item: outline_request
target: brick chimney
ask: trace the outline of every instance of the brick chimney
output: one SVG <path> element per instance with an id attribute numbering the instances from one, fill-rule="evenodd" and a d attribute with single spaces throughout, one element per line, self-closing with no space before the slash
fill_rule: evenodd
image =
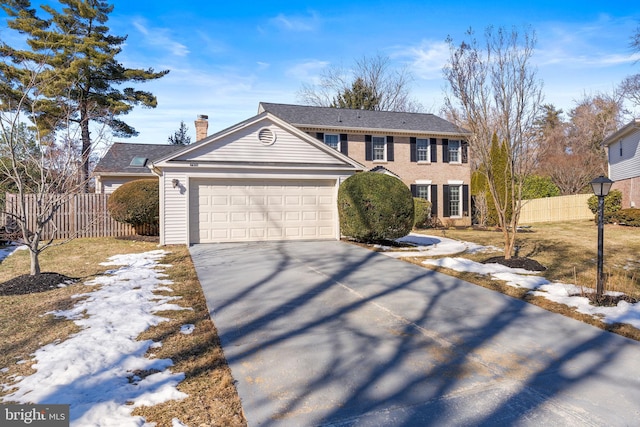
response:
<path id="1" fill-rule="evenodd" d="M 208 128 L 208 116 L 206 115 L 198 115 L 197 119 L 195 121 L 196 137 L 196 141 L 203 139 L 207 136 Z"/>

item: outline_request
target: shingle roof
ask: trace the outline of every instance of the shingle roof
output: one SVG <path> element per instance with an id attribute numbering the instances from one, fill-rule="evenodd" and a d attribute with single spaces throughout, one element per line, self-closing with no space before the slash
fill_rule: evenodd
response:
<path id="1" fill-rule="evenodd" d="M 130 166 L 131 162 L 134 157 L 143 157 L 152 161 L 158 159 L 185 147 L 181 145 L 125 143 L 114 143 L 99 161 L 93 172 L 100 173 L 108 172 L 115 173 L 148 174 L 152 172 L 145 166 Z"/>
<path id="2" fill-rule="evenodd" d="M 418 132 L 427 132 L 462 135 L 470 132 L 460 127 L 433 114 L 398 112 L 361 110 L 325 107 L 305 106 L 260 102 L 259 113 L 266 111 L 288 122 L 297 127 L 313 127 L 382 130 L 411 131 Z"/>

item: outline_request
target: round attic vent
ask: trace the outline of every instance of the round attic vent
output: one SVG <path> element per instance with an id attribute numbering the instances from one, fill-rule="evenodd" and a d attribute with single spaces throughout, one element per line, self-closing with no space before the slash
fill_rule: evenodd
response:
<path id="1" fill-rule="evenodd" d="M 269 128 L 263 128 L 259 131 L 258 136 L 259 140 L 262 144 L 266 145 L 270 145 L 274 143 L 276 139 L 276 136 L 274 132 Z"/>

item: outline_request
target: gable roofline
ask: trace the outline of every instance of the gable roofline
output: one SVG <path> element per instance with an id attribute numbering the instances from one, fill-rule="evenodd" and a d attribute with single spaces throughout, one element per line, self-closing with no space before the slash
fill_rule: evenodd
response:
<path id="1" fill-rule="evenodd" d="M 310 130 L 335 130 L 350 131 L 354 133 L 386 133 L 401 134 L 455 136 L 463 138 L 469 136 L 471 132 L 433 114 L 385 111 L 379 111 L 295 105 L 259 102 L 258 113 L 269 112 L 292 124 L 293 126 Z"/>
<path id="2" fill-rule="evenodd" d="M 603 145 L 607 147 L 611 144 L 628 135 L 634 131 L 640 129 L 640 118 L 636 118 L 621 128 L 604 139 Z"/>
<path id="3" fill-rule="evenodd" d="M 151 162 L 150 168 L 166 166 L 168 162 L 198 149 L 203 146 L 228 136 L 245 128 L 252 126 L 260 121 L 269 120 L 296 136 L 328 154 L 340 160 L 349 165 L 358 171 L 365 170 L 365 166 L 314 138 L 278 117 L 268 112 L 264 112 L 259 114 L 209 136 L 193 144 L 187 146 L 183 149 L 175 152 Z"/>

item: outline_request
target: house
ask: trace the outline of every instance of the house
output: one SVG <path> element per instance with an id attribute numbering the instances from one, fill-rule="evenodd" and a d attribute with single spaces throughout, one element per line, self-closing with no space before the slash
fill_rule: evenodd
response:
<path id="1" fill-rule="evenodd" d="M 421 197 L 432 201 L 432 215 L 447 223 L 464 226 L 471 225 L 469 185 L 471 173 L 469 162 L 467 138 L 470 133 L 433 114 L 341 109 L 320 107 L 265 103 L 260 103 L 259 112 L 270 112 L 363 165 L 369 170 L 381 171 L 399 177 L 411 190 L 414 197 Z"/>
<path id="2" fill-rule="evenodd" d="M 147 154 L 146 167 L 158 177 L 160 182 L 160 244 L 173 244 L 265 240 L 312 239 L 340 239 L 337 210 L 337 194 L 340 183 L 353 174 L 367 170 L 390 174 L 402 180 L 416 196 L 431 200 L 433 214 L 454 225 L 470 225 L 469 196 L 470 170 L 468 159 L 467 132 L 432 114 L 367 111 L 266 103 L 260 103 L 257 115 L 222 131 L 208 136 L 202 132 L 202 122 L 206 123 L 206 116 L 200 116 L 196 122 L 197 142 L 159 156 Z"/>
<path id="3" fill-rule="evenodd" d="M 630 208 L 639 207 L 640 201 L 640 119 L 635 119 L 616 132 L 606 138 L 603 143 L 607 150 L 608 160 L 609 178 L 614 181 L 612 189 L 619 189 L 622 193 L 622 208 Z"/>

